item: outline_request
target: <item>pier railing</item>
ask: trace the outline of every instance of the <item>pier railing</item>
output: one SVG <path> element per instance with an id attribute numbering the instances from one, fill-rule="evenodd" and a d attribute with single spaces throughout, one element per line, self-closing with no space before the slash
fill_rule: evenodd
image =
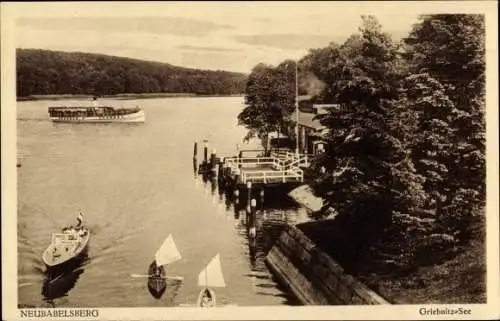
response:
<path id="1" fill-rule="evenodd" d="M 279 171 L 266 170 L 247 172 L 243 172 L 241 177 L 242 183 L 252 182 L 273 183 L 285 183 L 293 180 L 294 181 L 303 182 L 303 171 L 300 169 L 293 169 L 295 170 Z"/>
<path id="2" fill-rule="evenodd" d="M 281 152 L 279 153 L 271 154 L 271 157 L 242 157 L 236 156 L 224 158 L 224 165 L 231 168 L 234 173 L 237 173 L 243 183 L 251 182 L 272 183 L 285 183 L 291 181 L 303 182 L 304 175 L 301 166 L 309 166 L 309 156 L 304 154 L 297 155 L 291 152 Z"/>
<path id="3" fill-rule="evenodd" d="M 273 151 L 272 153 L 271 151 L 271 156 L 285 161 L 287 165 L 297 166 L 302 167 L 307 167 L 310 165 L 310 161 L 313 155 L 307 154 L 300 154 L 299 153 L 298 158 L 296 153 L 288 151 Z"/>
<path id="4" fill-rule="evenodd" d="M 239 167 L 239 165 L 246 167 L 257 167 L 263 165 L 268 165 L 272 166 L 275 170 L 284 170 L 288 164 L 285 160 L 274 157 L 235 157 L 229 157 L 224 159 L 225 164 L 234 167 Z"/>

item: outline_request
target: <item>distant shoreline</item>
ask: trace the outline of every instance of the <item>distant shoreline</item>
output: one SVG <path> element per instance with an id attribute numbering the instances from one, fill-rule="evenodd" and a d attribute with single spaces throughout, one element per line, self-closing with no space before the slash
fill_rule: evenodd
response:
<path id="1" fill-rule="evenodd" d="M 217 97 L 242 97 L 244 94 L 222 95 L 203 95 L 188 93 L 122 93 L 124 94 L 108 95 L 99 96 L 99 98 L 106 99 L 128 100 L 139 99 L 167 98 L 178 98 L 182 97 L 184 98 Z M 93 95 L 63 94 L 55 94 L 53 95 L 32 95 L 24 97 L 17 97 L 17 101 L 28 101 L 51 100 L 61 100 L 86 99 L 90 100 L 94 97 Z"/>

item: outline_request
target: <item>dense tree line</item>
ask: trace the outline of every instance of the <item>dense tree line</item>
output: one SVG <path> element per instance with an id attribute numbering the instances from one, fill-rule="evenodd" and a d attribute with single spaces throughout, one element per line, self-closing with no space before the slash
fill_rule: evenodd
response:
<path id="1" fill-rule="evenodd" d="M 479 15 L 454 14 L 422 16 L 405 39 L 395 43 L 373 16 L 363 16 L 359 34 L 352 35 L 341 45 L 333 43 L 326 47 L 312 50 L 299 61 L 300 79 L 309 79 L 311 75 L 322 84 L 314 99 L 318 102 L 338 104 L 342 107 L 321 117 L 321 122 L 330 130 L 325 138 L 327 145 L 326 153 L 317 158 L 311 169 L 311 184 L 314 190 L 326 203 L 338 212 L 337 219 L 343 223 L 343 231 L 348 237 L 350 254 L 342 257 L 344 265 L 360 270 L 364 259 L 382 262 L 391 271 L 409 271 L 427 261 L 452 255 L 471 239 L 475 226 L 480 226 L 484 219 L 485 193 L 485 86 L 484 17 Z M 276 117 L 288 115 L 290 97 L 283 102 L 277 101 L 278 95 L 272 96 L 270 88 L 281 87 L 280 82 L 289 81 L 294 85 L 294 79 L 277 77 L 274 85 L 260 84 L 260 91 L 256 95 L 254 81 L 261 80 L 263 67 L 256 67 L 249 76 L 246 92 L 246 107 L 238 119 L 252 132 L 266 132 L 276 129 Z M 267 65 L 266 72 L 274 68 Z M 264 117 L 247 117 L 256 114 Z"/>
<path id="2" fill-rule="evenodd" d="M 224 71 L 211 71 L 178 67 L 164 63 L 143 61 L 139 60 L 98 54 L 61 52 L 31 49 L 18 49 L 16 57 L 17 61 L 17 97 L 25 97 L 30 95 L 63 94 L 108 95 L 126 93 L 189 93 L 203 95 L 226 95 L 243 93 L 245 84 L 246 76 L 243 74 Z"/>

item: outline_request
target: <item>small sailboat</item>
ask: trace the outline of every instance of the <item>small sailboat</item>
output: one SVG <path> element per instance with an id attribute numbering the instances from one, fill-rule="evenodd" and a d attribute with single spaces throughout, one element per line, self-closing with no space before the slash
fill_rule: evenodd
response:
<path id="1" fill-rule="evenodd" d="M 222 271 L 220 257 L 218 252 L 216 255 L 204 269 L 200 273 L 198 277 L 198 285 L 204 288 L 199 293 L 197 304 L 197 307 L 216 307 L 216 298 L 215 291 L 211 288 L 218 287 L 226 287 Z"/>
<path id="2" fill-rule="evenodd" d="M 161 298 L 166 289 L 167 283 L 167 279 L 172 279 L 182 281 L 183 277 L 168 276 L 166 275 L 165 266 L 181 259 L 182 258 L 173 239 L 172 235 L 169 235 L 162 244 L 155 254 L 155 258 L 148 268 L 148 274 L 146 275 L 132 274 L 132 277 L 144 277 L 148 278 L 147 286 L 151 294 L 157 299 Z"/>

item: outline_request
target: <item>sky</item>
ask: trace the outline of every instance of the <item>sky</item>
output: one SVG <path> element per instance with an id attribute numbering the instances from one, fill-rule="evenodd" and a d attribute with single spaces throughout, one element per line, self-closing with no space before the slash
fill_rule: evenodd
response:
<path id="1" fill-rule="evenodd" d="M 351 34 L 357 33 L 361 22 L 361 15 L 371 13 L 377 17 L 383 29 L 397 39 L 406 36 L 422 11 L 418 5 L 376 2 L 372 3 L 315 2 L 218 2 L 122 3 L 49 3 L 20 5 L 16 11 L 15 26 L 15 48 L 30 48 L 97 53 L 163 62 L 186 67 L 216 70 L 227 70 L 247 73 L 259 62 L 275 65 L 286 59 L 297 59 L 305 55 L 309 49 L 327 46 L 331 42 L 343 43 Z"/>

